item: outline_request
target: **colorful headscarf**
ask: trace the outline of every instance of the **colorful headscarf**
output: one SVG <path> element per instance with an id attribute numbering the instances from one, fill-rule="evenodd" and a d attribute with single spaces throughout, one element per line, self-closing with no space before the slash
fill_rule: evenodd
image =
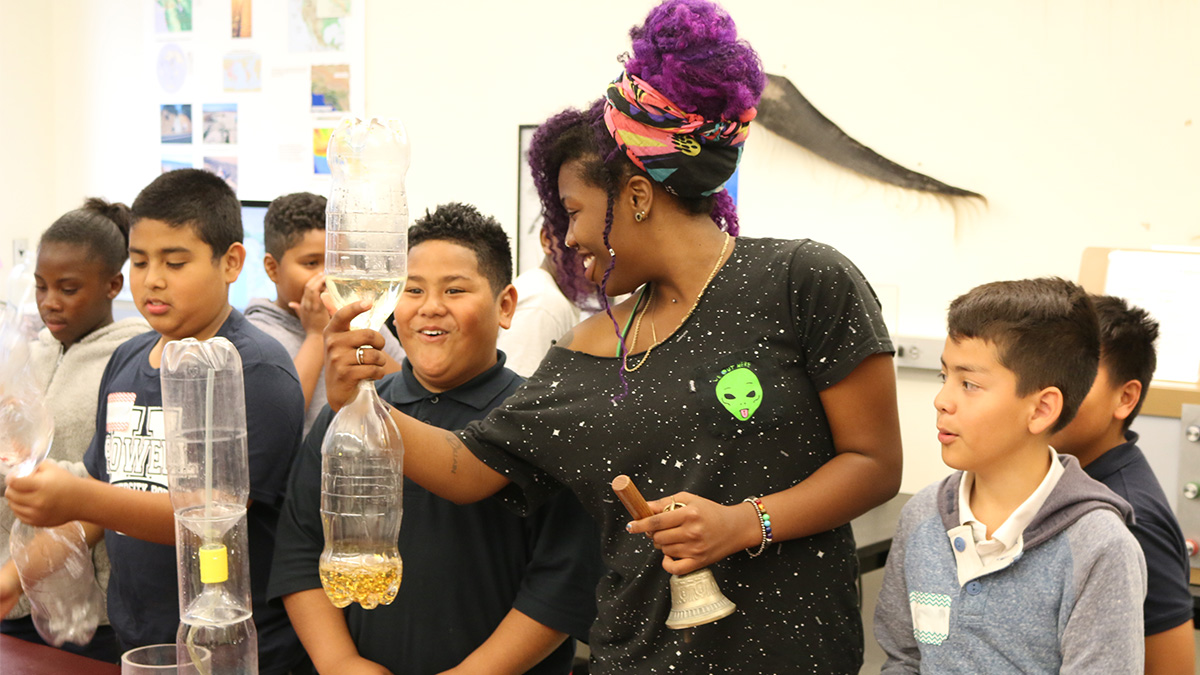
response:
<path id="1" fill-rule="evenodd" d="M 707 120 L 700 115 L 686 113 L 639 77 L 623 73 L 607 87 L 604 117 L 606 127 L 618 145 L 636 165 L 672 194 L 687 198 L 705 197 L 720 192 L 737 167 L 756 109 L 751 107 L 736 120 Z"/>

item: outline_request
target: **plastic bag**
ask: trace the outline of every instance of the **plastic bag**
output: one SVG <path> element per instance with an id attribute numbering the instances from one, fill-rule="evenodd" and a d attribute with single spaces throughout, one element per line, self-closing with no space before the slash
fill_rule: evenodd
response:
<path id="1" fill-rule="evenodd" d="M 31 604 L 33 622 L 40 636 L 56 648 L 69 641 L 83 646 L 90 642 L 104 613 L 104 596 L 97 584 L 90 551 L 82 525 L 75 521 L 53 528 L 40 528 L 16 521 L 10 534 L 9 547 L 10 556 L 16 566 L 22 587 Z"/>
<path id="2" fill-rule="evenodd" d="M 45 404 L 41 391 L 36 387 L 30 366 L 29 341 L 35 336 L 22 309 L 34 295 L 32 273 L 24 269 L 25 265 L 18 265 L 10 276 L 7 301 L 0 317 L 0 479 L 12 472 L 19 476 L 29 475 L 48 454 L 53 437 L 53 419 Z"/>

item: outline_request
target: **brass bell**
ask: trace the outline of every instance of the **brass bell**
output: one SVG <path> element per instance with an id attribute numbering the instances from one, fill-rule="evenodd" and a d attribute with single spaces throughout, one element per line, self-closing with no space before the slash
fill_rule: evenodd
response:
<path id="1" fill-rule="evenodd" d="M 670 629 L 684 629 L 716 621 L 733 613 L 737 606 L 722 594 L 711 571 L 707 568 L 702 568 L 683 575 L 672 575 L 670 579 L 672 606 L 665 624 Z M 628 476 L 621 475 L 612 481 L 612 488 L 632 516 L 639 519 L 650 517 L 653 513 L 636 487 Z M 667 506 L 667 511 L 684 505 L 676 503 Z"/>
<path id="2" fill-rule="evenodd" d="M 684 629 L 716 621 L 733 613 L 737 606 L 722 594 L 711 571 L 707 568 L 702 568 L 683 575 L 671 575 L 670 582 L 672 607 L 665 623 L 669 629 Z"/>

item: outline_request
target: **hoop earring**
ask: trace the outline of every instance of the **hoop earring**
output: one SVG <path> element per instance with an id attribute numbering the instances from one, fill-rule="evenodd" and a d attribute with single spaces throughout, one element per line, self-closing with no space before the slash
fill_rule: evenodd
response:
<path id="1" fill-rule="evenodd" d="M 643 222 L 646 217 L 646 213 L 643 211 L 639 211 L 634 214 L 635 222 Z"/>

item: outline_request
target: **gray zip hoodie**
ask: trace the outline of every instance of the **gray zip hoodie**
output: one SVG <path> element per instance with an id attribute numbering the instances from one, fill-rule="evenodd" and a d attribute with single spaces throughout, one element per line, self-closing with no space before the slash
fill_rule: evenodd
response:
<path id="1" fill-rule="evenodd" d="M 904 508 L 888 560 L 875 618 L 875 636 L 889 658 L 881 673 L 947 672 L 976 673 L 1143 673 L 1144 652 L 1142 605 L 1146 590 L 1146 567 L 1140 547 L 1125 525 L 1134 521 L 1131 507 L 1111 490 L 1086 475 L 1072 456 L 1059 455 L 1065 473 L 1023 533 L 1023 550 L 1007 566 L 959 584 L 956 547 L 947 532 L 960 526 L 957 497 L 962 471 L 922 490 Z"/>
<path id="2" fill-rule="evenodd" d="M 244 312 L 244 316 L 249 322 L 281 343 L 293 360 L 300 349 L 306 336 L 303 326 L 298 317 L 283 309 L 266 299 L 258 298 L 251 300 Z M 320 375 L 310 403 L 306 409 L 303 432 L 306 437 L 316 417 L 327 403 L 324 375 L 323 370 Z M 384 351 L 398 363 L 403 362 L 404 352 L 395 336 L 388 330 L 382 331 L 385 342 Z"/>

